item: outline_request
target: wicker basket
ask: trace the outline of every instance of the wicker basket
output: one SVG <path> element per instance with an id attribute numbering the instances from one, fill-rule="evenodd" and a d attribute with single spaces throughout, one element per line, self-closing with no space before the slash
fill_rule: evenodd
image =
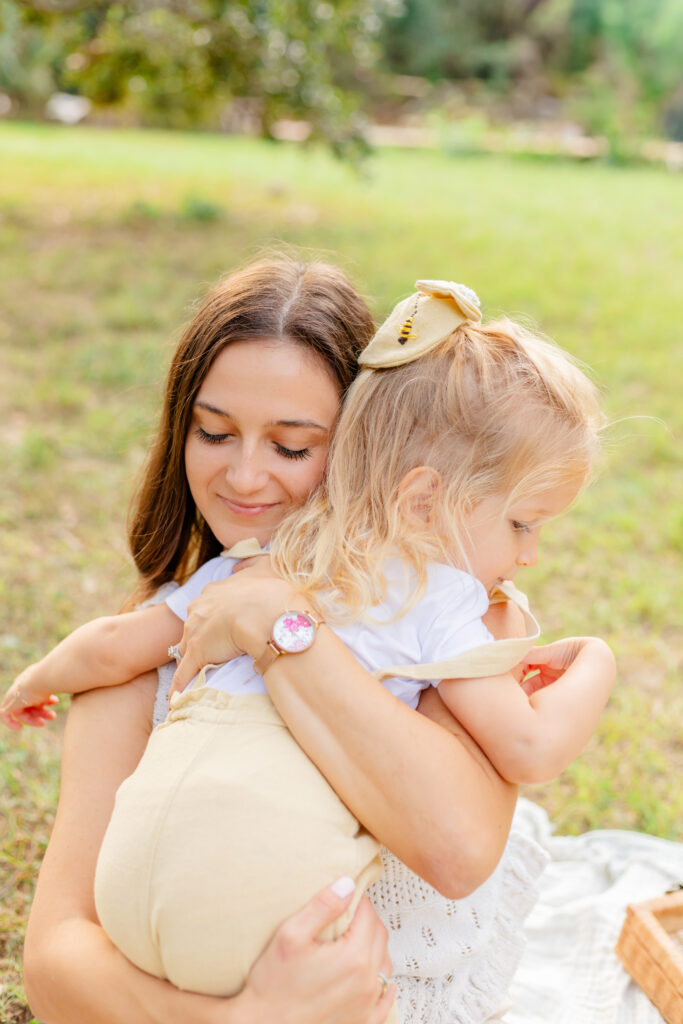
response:
<path id="1" fill-rule="evenodd" d="M 628 906 L 624 923 L 616 947 L 616 952 L 627 971 L 661 1013 L 667 1024 L 683 1024 L 683 891 L 676 891 L 659 898 Z"/>

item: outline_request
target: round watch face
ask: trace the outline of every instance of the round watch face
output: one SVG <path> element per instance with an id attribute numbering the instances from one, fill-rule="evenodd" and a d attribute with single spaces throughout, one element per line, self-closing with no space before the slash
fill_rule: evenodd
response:
<path id="1" fill-rule="evenodd" d="M 303 651 L 310 647 L 315 635 L 316 625 L 311 617 L 304 613 L 295 611 L 293 612 L 286 612 L 277 619 L 273 627 L 272 637 L 277 646 L 285 653 L 295 653 Z"/>

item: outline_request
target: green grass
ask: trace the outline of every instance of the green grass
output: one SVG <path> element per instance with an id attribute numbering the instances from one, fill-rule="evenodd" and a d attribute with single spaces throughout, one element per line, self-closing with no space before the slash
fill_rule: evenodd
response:
<path id="1" fill-rule="evenodd" d="M 590 631 L 606 636 L 618 655 L 619 677 L 615 694 L 587 751 L 557 782 L 529 792 L 547 808 L 561 831 L 624 826 L 680 839 L 683 816 L 680 671 L 681 477 L 681 290 L 683 195 L 680 179 L 657 170 L 477 157 L 455 158 L 440 152 L 382 151 L 362 178 L 321 151 L 215 136 L 66 129 L 18 124 L 0 125 L 0 344 L 3 384 L 0 400 L 0 569 L 2 686 L 79 622 L 118 607 L 134 579 L 123 540 L 126 506 L 155 416 L 169 353 L 194 299 L 223 272 L 274 240 L 300 245 L 338 257 L 382 316 L 418 277 L 453 277 L 477 288 L 488 314 L 523 312 L 596 371 L 612 426 L 602 475 L 572 514 L 547 528 L 541 563 L 524 582 L 549 638 Z M 61 715 L 58 726 L 45 731 L 0 734 L 3 816 L 0 820 L 0 1019 L 14 1024 L 30 1020 L 21 991 L 19 951 L 35 874 L 51 825 L 57 794 Z"/>

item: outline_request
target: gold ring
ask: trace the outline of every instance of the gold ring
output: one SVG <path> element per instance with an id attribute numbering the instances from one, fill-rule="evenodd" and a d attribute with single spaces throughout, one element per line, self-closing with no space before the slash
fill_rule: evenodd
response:
<path id="1" fill-rule="evenodd" d="M 380 998 L 385 995 L 389 987 L 390 981 L 383 972 L 379 971 L 378 974 L 378 979 L 381 985 L 381 993 Z"/>

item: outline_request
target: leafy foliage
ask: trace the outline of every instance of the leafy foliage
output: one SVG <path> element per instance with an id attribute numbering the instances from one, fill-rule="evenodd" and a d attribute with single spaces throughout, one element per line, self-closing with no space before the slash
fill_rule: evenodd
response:
<path id="1" fill-rule="evenodd" d="M 337 146 L 353 145 L 360 137 L 359 97 L 364 78 L 376 57 L 376 39 L 384 16 L 393 0 L 270 0 L 134 0 L 128 3 L 82 0 L 0 0 L 3 30 L 0 40 L 0 87 L 23 107 L 41 107 L 52 91 L 80 92 L 100 107 L 122 107 L 145 123 L 181 127 L 216 125 L 232 101 L 237 128 L 244 120 L 268 136 L 277 120 L 298 115 L 310 121 L 313 135 L 332 141 Z"/>
<path id="2" fill-rule="evenodd" d="M 402 16 L 386 22 L 384 37 L 387 61 L 393 70 L 430 79 L 483 80 L 500 90 L 508 90 L 521 83 L 537 94 L 574 98 L 574 112 L 589 130 L 610 136 L 634 134 L 683 122 L 683 6 L 679 0 L 523 0 L 460 0 L 456 5 L 446 0 L 404 0 Z"/>
<path id="3" fill-rule="evenodd" d="M 0 89 L 22 113 L 42 114 L 48 97 L 55 91 L 81 94 L 119 121 L 185 128 L 220 127 L 272 135 L 277 122 L 291 117 L 308 121 L 312 137 L 326 139 L 339 151 L 352 152 L 363 145 L 363 123 L 391 93 L 396 75 L 420 76 L 428 80 L 478 83 L 513 108 L 516 101 L 556 99 L 590 131 L 615 139 L 664 130 L 683 137 L 683 6 L 679 0 L 425 0 L 35 0 L 0 0 Z"/>

